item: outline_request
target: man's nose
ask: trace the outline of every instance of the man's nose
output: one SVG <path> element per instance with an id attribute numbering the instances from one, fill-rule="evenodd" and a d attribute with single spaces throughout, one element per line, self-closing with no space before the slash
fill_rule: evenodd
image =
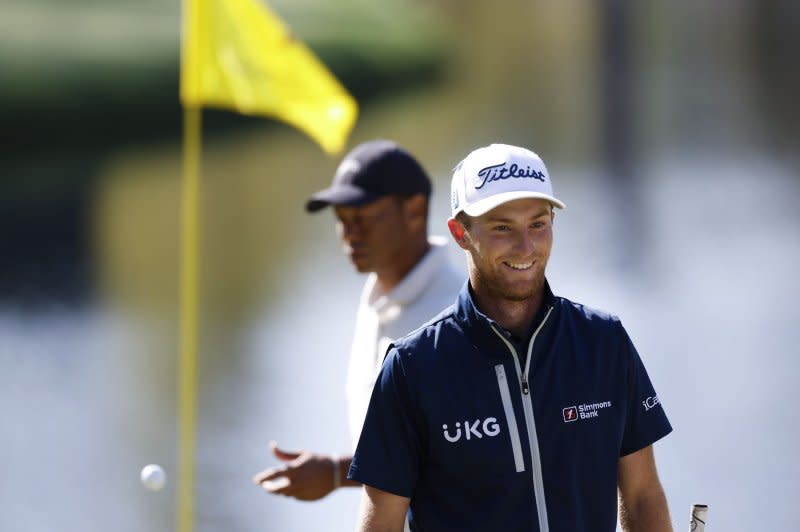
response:
<path id="1" fill-rule="evenodd" d="M 531 253 L 535 250 L 536 244 L 534 236 L 528 231 L 523 231 L 518 234 L 516 239 L 515 246 L 516 250 L 522 255 L 527 255 Z"/>
<path id="2" fill-rule="evenodd" d="M 349 222 L 342 222 L 341 226 L 342 238 L 346 240 L 350 240 L 361 236 L 362 230 L 361 224 L 355 221 Z"/>

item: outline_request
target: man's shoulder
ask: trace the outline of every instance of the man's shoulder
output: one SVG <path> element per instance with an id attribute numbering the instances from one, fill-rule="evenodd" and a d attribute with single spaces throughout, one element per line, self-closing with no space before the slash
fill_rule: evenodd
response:
<path id="1" fill-rule="evenodd" d="M 446 249 L 436 249 L 436 260 L 432 262 L 431 267 L 428 273 L 425 285 L 425 289 L 420 296 L 420 300 L 433 301 L 445 301 L 446 306 L 453 302 L 466 281 L 466 272 L 462 269 L 456 267 L 446 254 Z M 444 308 L 444 304 L 438 308 Z"/>
<path id="2" fill-rule="evenodd" d="M 418 307 L 432 310 L 428 316 L 434 316 L 433 312 L 437 312 L 448 307 L 450 304 L 454 303 L 459 293 L 465 282 L 465 275 L 449 265 L 432 276 L 429 280 L 424 290 L 415 301 L 409 305 L 409 309 Z"/>
<path id="3" fill-rule="evenodd" d="M 456 328 L 455 311 L 456 313 L 456 305 L 454 302 L 416 329 L 392 342 L 392 346 L 398 351 L 402 353 L 411 353 L 419 351 L 426 348 L 435 348 L 442 334 L 448 334 Z"/>
<path id="4" fill-rule="evenodd" d="M 620 327 L 621 323 L 618 316 L 607 311 L 589 306 L 585 304 L 571 300 L 561 296 L 555 296 L 555 303 L 563 316 L 574 321 L 595 327 L 612 329 Z"/>

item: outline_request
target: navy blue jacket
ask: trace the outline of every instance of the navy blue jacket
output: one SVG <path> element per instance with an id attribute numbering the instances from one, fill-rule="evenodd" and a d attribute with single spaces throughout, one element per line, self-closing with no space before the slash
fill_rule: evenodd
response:
<path id="1" fill-rule="evenodd" d="M 634 346 L 617 318 L 553 295 L 547 286 L 544 304 L 531 339 L 517 347 L 509 334 L 475 308 L 467 282 L 454 305 L 411 334 L 395 342 L 389 350 L 375 386 L 348 478 L 411 499 L 409 517 L 412 531 L 615 531 L 617 512 L 617 466 L 620 457 L 646 447 L 672 430 Z M 530 350 L 529 370 L 524 371 Z"/>

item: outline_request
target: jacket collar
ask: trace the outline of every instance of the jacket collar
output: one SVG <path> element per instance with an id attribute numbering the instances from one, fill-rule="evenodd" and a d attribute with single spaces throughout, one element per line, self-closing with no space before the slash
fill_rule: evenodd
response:
<path id="1" fill-rule="evenodd" d="M 448 260 L 447 241 L 441 236 L 429 236 L 428 241 L 430 246 L 427 252 L 405 277 L 388 293 L 381 293 L 377 287 L 377 277 L 374 272 L 369 275 L 362 296 L 362 303 L 375 311 L 382 323 L 395 317 L 400 307 L 406 306 L 420 298 L 425 291 L 429 289 L 437 274 Z"/>
<path id="2" fill-rule="evenodd" d="M 512 339 L 507 331 L 495 321 L 479 310 L 475 304 L 469 279 L 461 289 L 456 302 L 454 317 L 460 323 L 465 333 L 477 346 L 493 345 L 504 346 L 493 330 L 493 326 L 502 332 L 506 333 L 509 340 L 516 343 L 520 339 Z M 555 306 L 556 300 L 547 280 L 545 278 L 543 303 L 540 308 L 530 327 L 531 333 L 542 320 L 549 308 Z M 521 339 L 525 344 L 530 337 L 530 333 L 527 338 Z"/>

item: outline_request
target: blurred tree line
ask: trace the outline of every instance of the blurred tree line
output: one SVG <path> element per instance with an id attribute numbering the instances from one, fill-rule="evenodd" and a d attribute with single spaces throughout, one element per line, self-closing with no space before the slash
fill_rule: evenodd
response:
<path id="1" fill-rule="evenodd" d="M 597 38 L 591 87 L 598 152 L 592 156 L 612 175 L 634 187 L 637 160 L 654 146 L 711 143 L 714 137 L 734 134 L 726 118 L 731 108 L 724 103 L 734 94 L 749 117 L 743 137 L 793 157 L 800 137 L 800 69 L 795 55 L 800 46 L 800 3 L 790 0 L 740 0 L 721 2 L 605 0 L 576 8 L 553 0 L 523 4 L 518 1 L 440 0 L 431 3 L 417 0 L 336 0 L 271 0 L 270 5 L 323 60 L 366 109 L 377 100 L 435 85 L 453 69 L 485 64 L 484 53 L 506 69 L 515 65 L 522 76 L 507 83 L 531 83 L 531 93 L 509 91 L 495 95 L 506 106 L 485 111 L 502 114 L 511 124 L 522 122 L 516 105 L 527 104 L 536 118 L 547 112 L 550 102 L 539 101 L 547 72 L 525 72 L 534 68 L 530 57 L 550 54 L 556 64 L 575 35 L 561 35 L 558 42 L 531 38 L 529 48 L 493 47 L 518 26 L 533 36 L 544 31 L 581 31 L 577 26 L 549 27 L 548 15 L 560 10 L 588 9 Z M 94 182 L 106 157 L 115 150 L 181 140 L 181 111 L 178 101 L 180 3 L 173 0 L 69 0 L 5 0 L 0 21 L 0 237 L 0 301 L 83 300 L 91 291 L 89 216 Z M 269 121 L 223 112 L 206 112 L 204 132 L 209 139 L 242 129 L 273 127 Z M 526 14 L 502 27 L 481 27 L 490 12 L 502 9 Z M 542 18 L 525 19 L 531 11 L 543 14 Z M 477 77 L 467 83 L 486 83 Z"/>
<path id="2" fill-rule="evenodd" d="M 91 289 L 89 206 L 98 168 L 111 152 L 128 147 L 181 140 L 182 114 L 178 99 L 180 8 L 179 1 L 145 0 L 138 2 L 79 0 L 64 2 L 45 0 L 13 0 L 4 4 L 0 27 L 0 165 L 0 301 L 35 304 L 52 301 L 82 302 Z M 344 0 L 333 3 L 274 1 L 269 4 L 321 58 L 364 107 L 375 99 L 431 83 L 440 74 L 445 58 L 443 34 L 426 11 L 413 1 L 395 0 L 376 3 L 363 0 Z M 208 139 L 240 129 L 275 127 L 269 120 L 210 110 L 204 113 L 204 135 Z"/>

